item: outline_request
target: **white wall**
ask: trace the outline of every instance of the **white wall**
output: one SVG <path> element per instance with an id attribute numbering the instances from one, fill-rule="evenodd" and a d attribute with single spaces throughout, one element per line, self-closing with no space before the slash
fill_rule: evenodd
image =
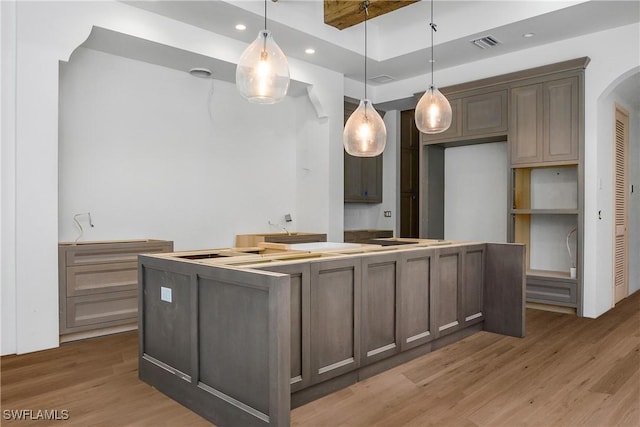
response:
<path id="1" fill-rule="evenodd" d="M 445 239 L 456 240 L 500 242 L 507 242 L 507 203 L 508 173 L 507 146 L 506 142 L 493 143 L 447 148 L 445 152 L 445 180 L 444 235 Z"/>
<path id="2" fill-rule="evenodd" d="M 397 190 L 396 186 L 397 170 L 396 160 L 398 155 L 397 148 L 399 144 L 400 111 L 388 111 L 383 118 L 387 132 L 387 140 L 383 155 L 383 194 L 382 203 L 371 204 L 363 203 L 344 203 L 344 230 L 369 229 L 378 229 L 393 230 L 395 236 L 397 235 L 396 228 L 396 221 L 399 214 L 397 207 Z M 384 217 L 384 211 L 391 211 L 392 217 Z"/>
<path id="3" fill-rule="evenodd" d="M 268 221 L 279 222 L 286 212 L 296 219 L 296 141 L 297 101 L 289 97 L 282 102 L 268 107 L 250 104 L 240 97 L 233 84 L 217 80 L 196 78 L 187 73 L 86 49 L 77 49 L 68 64 L 61 65 L 60 82 L 59 197 L 59 237 L 61 241 L 73 241 L 80 234 L 72 219 L 76 213 L 91 212 L 94 228 L 89 227 L 86 216 L 78 218 L 85 229 L 83 240 L 106 240 L 136 238 L 160 238 L 174 240 L 176 250 L 234 246 L 235 234 L 268 230 Z M 313 111 L 307 111 L 314 121 Z M 295 230 L 296 220 L 290 229 Z"/>
<path id="4" fill-rule="evenodd" d="M 2 354 L 6 354 L 3 349 L 12 349 L 16 347 L 16 326 L 14 320 L 16 316 L 16 265 L 15 252 L 16 248 L 15 217 L 16 192 L 15 167 L 15 136 L 15 62 L 16 48 L 15 1 L 1 1 L 0 6 L 0 43 L 1 47 L 0 76 L 0 97 L 1 101 L 0 112 L 1 145 L 0 150 L 0 195 L 0 281 L 2 285 L 0 295 L 1 306 L 0 327 Z"/>
<path id="5" fill-rule="evenodd" d="M 23 353 L 58 346 L 57 270 L 58 218 L 58 119 L 59 62 L 68 60 L 73 50 L 85 40 L 93 25 L 230 62 L 237 61 L 246 44 L 114 1 L 91 2 L 22 2 L 16 3 L 16 17 L 11 21 L 20 23 L 13 38 L 9 27 L 2 26 L 2 37 L 16 42 L 16 60 L 2 63 L 3 76 L 6 71 L 16 70 L 16 100 L 8 106 L 10 113 L 2 112 L 3 122 L 13 114 L 15 118 L 16 151 L 3 173 L 15 168 L 15 204 L 11 206 L 2 205 L 2 240 L 3 294 L 15 293 L 15 312 L 2 310 L 2 329 L 15 331 L 15 341 L 3 338 L 2 354 Z M 295 188 L 296 195 L 307 194 L 305 201 L 297 199 L 291 205 L 265 210 L 270 214 L 306 205 L 309 213 L 315 210 L 328 213 L 319 224 L 306 223 L 317 231 L 326 231 L 330 237 L 341 236 L 343 219 L 342 182 L 342 75 L 291 58 L 290 67 L 292 78 L 310 85 L 319 104 L 326 109 L 326 129 L 308 143 L 323 147 L 320 160 L 311 162 L 314 182 Z M 96 212 L 96 232 L 102 232 L 106 226 L 115 229 L 115 211 L 109 211 L 106 224 L 101 216 L 105 207 L 101 206 Z M 15 278 L 5 282 L 5 265 L 11 266 L 15 259 Z M 298 173 L 292 165 L 284 172 L 294 179 Z M 94 209 L 83 205 L 69 208 L 71 212 Z M 192 232 L 185 240 L 204 242 Z M 10 211 L 15 211 L 15 227 L 11 225 Z M 263 162 L 280 161 L 274 157 L 265 157 Z M 310 130 L 313 125 L 299 125 Z M 264 221 L 262 213 L 255 216 Z M 236 170 L 241 169 L 242 164 L 236 164 Z M 12 235 L 17 237 L 12 247 Z"/>

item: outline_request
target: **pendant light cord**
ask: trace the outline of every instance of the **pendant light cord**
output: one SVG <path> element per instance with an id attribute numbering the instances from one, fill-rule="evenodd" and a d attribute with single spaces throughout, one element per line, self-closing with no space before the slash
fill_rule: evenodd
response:
<path id="1" fill-rule="evenodd" d="M 431 0 L 430 7 L 430 11 L 431 19 L 429 25 L 431 29 L 430 34 L 431 32 L 431 88 L 435 87 L 434 86 L 434 34 L 437 30 L 437 26 L 433 21 L 433 0 Z"/>
<path id="2" fill-rule="evenodd" d="M 267 0 L 264 0 L 264 33 L 263 49 L 261 55 L 266 55 L 266 54 L 267 46 L 266 48 L 267 40 Z"/>
<path id="3" fill-rule="evenodd" d="M 364 26 L 365 45 L 364 48 L 364 99 L 367 99 L 367 41 L 367 23 L 369 2 L 370 1 L 366 0 L 362 3 L 361 8 L 365 11 Z"/>

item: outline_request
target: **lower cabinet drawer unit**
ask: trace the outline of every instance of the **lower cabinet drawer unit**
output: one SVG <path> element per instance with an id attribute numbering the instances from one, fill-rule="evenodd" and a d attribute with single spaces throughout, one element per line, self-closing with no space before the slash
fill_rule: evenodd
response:
<path id="1" fill-rule="evenodd" d="M 66 324 L 68 328 L 91 327 L 98 325 L 102 327 L 137 321 L 137 290 L 130 291 L 110 292 L 102 294 L 87 295 L 67 298 L 66 317 Z"/>
<path id="2" fill-rule="evenodd" d="M 59 243 L 59 304 L 60 334 L 63 341 L 74 339 L 72 334 L 83 333 L 78 338 L 101 335 L 116 331 L 115 327 L 134 329 L 137 323 L 137 284 L 138 280 L 137 265 L 138 254 L 168 252 L 173 252 L 173 242 L 161 240 L 135 240 L 133 241 L 70 243 Z"/>
<path id="3" fill-rule="evenodd" d="M 527 302 L 533 302 L 538 303 L 558 305 L 570 307 L 577 307 L 577 282 L 568 280 L 552 280 L 545 278 L 527 277 L 526 298 Z"/>

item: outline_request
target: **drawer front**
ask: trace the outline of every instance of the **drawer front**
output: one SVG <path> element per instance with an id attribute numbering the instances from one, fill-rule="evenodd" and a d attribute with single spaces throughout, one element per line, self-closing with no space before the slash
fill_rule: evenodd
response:
<path id="1" fill-rule="evenodd" d="M 577 287 L 576 283 L 570 282 L 556 282 L 530 278 L 527 280 L 526 293 L 527 301 L 541 303 L 559 305 L 573 307 L 577 307 Z"/>
<path id="2" fill-rule="evenodd" d="M 118 291 L 136 290 L 137 286 L 137 262 L 126 262 L 124 263 L 102 264 L 68 267 L 66 270 L 66 293 L 68 297 Z"/>
<path id="3" fill-rule="evenodd" d="M 323 242 L 327 242 L 326 234 L 292 234 L 290 235 L 266 236 L 264 238 L 264 242 L 289 244 L 302 243 Z"/>
<path id="4" fill-rule="evenodd" d="M 79 296 L 67 298 L 67 328 L 71 328 L 92 325 L 98 326 L 102 323 L 126 320 L 135 320 L 137 317 L 137 290 L 117 292 L 106 294 Z"/>
<path id="5" fill-rule="evenodd" d="M 91 244 L 72 246 L 66 247 L 66 265 L 71 266 L 86 265 L 103 263 L 137 262 L 138 255 L 142 253 L 149 253 L 168 252 L 172 251 L 172 242 L 167 242 L 159 241 L 157 242 L 148 242 Z"/>

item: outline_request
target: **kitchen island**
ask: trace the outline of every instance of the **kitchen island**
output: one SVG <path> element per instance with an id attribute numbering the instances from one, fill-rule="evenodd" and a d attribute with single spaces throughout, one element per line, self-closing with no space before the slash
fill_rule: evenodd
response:
<path id="1" fill-rule="evenodd" d="M 516 336 L 524 336 L 525 253 L 523 245 L 391 238 L 371 244 L 348 244 L 329 242 L 298 244 L 261 243 L 258 247 L 218 249 L 139 256 L 139 378 L 218 425 L 289 425 L 290 408 L 298 406 L 482 330 Z"/>

